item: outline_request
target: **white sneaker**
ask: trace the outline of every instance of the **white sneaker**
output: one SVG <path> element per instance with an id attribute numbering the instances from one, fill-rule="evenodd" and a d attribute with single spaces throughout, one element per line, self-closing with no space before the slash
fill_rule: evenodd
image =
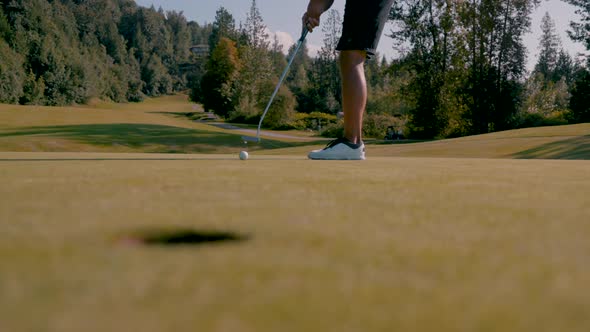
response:
<path id="1" fill-rule="evenodd" d="M 344 138 L 339 138 L 329 143 L 324 149 L 311 151 L 308 156 L 309 159 L 318 160 L 365 160 L 365 148 L 364 143 L 356 144 L 351 143 Z"/>

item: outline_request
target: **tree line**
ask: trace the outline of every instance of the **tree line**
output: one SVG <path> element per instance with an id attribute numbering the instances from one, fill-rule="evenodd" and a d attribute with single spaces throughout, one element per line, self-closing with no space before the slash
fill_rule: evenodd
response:
<path id="1" fill-rule="evenodd" d="M 365 135 L 380 137 L 388 126 L 403 128 L 408 135 L 417 138 L 452 137 L 525 127 L 590 121 L 588 85 L 588 64 L 575 58 L 563 49 L 551 17 L 547 13 L 542 21 L 542 35 L 539 41 L 539 57 L 533 71 L 529 73 L 526 67 L 528 54 L 522 39 L 531 27 L 531 14 L 541 0 L 398 0 L 389 14 L 394 27 L 387 35 L 394 40 L 400 56 L 389 63 L 382 57 L 366 62 L 369 97 L 365 122 Z M 237 28 L 233 16 L 222 6 L 217 12 L 209 42 L 212 52 L 205 65 L 205 73 L 200 85 L 195 88 L 194 98 L 207 108 L 233 121 L 247 121 L 257 119 L 285 63 L 276 42 L 270 44 L 254 0 L 245 23 Z M 276 115 L 265 124 L 270 127 L 298 127 L 311 124 L 300 120 L 312 118 L 314 126 L 323 121 L 330 124 L 323 129 L 327 135 L 337 134 L 341 127 L 333 116 L 340 111 L 340 81 L 335 50 L 342 22 L 339 12 L 332 10 L 324 15 L 323 25 L 324 43 L 317 57 L 309 58 L 306 48 L 296 60 L 278 101 L 271 111 Z M 588 29 L 589 5 L 582 0 L 567 0 L 577 7 L 583 22 L 572 22 L 571 38 L 589 45 Z"/>
<path id="2" fill-rule="evenodd" d="M 245 22 L 237 23 L 230 12 L 220 6 L 213 23 L 200 25 L 186 20 L 182 12 L 140 7 L 131 0 L 0 0 L 0 103 L 63 105 L 88 102 L 93 97 L 117 102 L 140 101 L 145 97 L 188 91 L 191 99 L 229 121 L 256 124 L 293 50 L 283 55 L 283 47 L 277 39 L 270 38 L 256 2 L 252 0 Z M 389 14 L 394 27 L 383 38 L 394 38 L 399 57 L 389 61 L 379 55 L 365 65 L 369 94 L 364 129 L 365 136 L 382 137 L 389 126 L 404 131 L 404 135 L 418 138 L 452 137 L 531 126 L 573 123 L 590 121 L 590 75 L 587 61 L 575 58 L 562 48 L 553 21 L 548 14 L 543 18 L 538 60 L 531 74 L 526 70 L 527 54 L 522 38 L 531 26 L 531 14 L 541 0 L 398 0 Z M 332 136 L 341 134 L 342 124 L 338 117 L 341 107 L 340 83 L 335 46 L 341 33 L 342 17 L 338 11 L 332 10 L 323 15 L 323 44 L 317 56 L 311 57 L 305 43 L 301 49 L 265 120 L 264 127 L 287 129 L 291 128 L 320 130 L 323 135 Z M 581 18 L 580 22 L 572 22 L 569 37 L 584 44 L 590 51 L 590 5 L 584 0 L 564 0 L 576 6 Z M 190 52 L 193 45 L 207 45 L 209 52 L 205 57 Z"/>
<path id="3" fill-rule="evenodd" d="M 532 74 L 526 75 L 527 52 L 523 42 L 523 35 L 530 30 L 532 10 L 539 4 L 540 0 L 474 0 L 464 1 L 442 0 L 399 0 L 394 6 L 390 16 L 397 26 L 391 35 L 400 47 L 404 46 L 409 48 L 400 61 L 401 65 L 414 76 L 410 93 L 414 100 L 410 130 L 419 137 L 456 136 L 478 134 L 539 124 L 564 123 L 590 120 L 581 115 L 585 111 L 575 107 L 568 108 L 570 99 L 574 100 L 580 96 L 576 89 L 585 84 L 583 78 L 587 72 L 582 63 L 576 62 L 561 46 L 551 18 L 547 13 L 543 19 L 542 28 L 543 32 L 539 46 L 540 55 Z M 579 25 L 578 36 L 585 35 Z M 582 3 L 576 0 L 571 3 Z"/>
<path id="4" fill-rule="evenodd" d="M 277 39 L 269 38 L 266 27 L 254 0 L 253 0 L 245 22 L 237 25 L 231 13 L 221 6 L 217 11 L 208 43 L 210 51 L 209 57 L 201 60 L 203 75 L 200 83 L 193 86 L 191 96 L 194 100 L 203 104 L 204 108 L 234 122 L 257 123 L 289 59 L 293 54 L 295 45 L 291 46 L 286 55 L 281 51 L 283 47 Z M 342 18 L 338 11 L 332 10 L 324 15 L 322 28 L 323 44 L 316 57 L 310 57 L 306 41 L 295 58 L 283 85 L 275 98 L 263 125 L 269 128 L 282 129 L 318 129 L 326 136 L 340 135 L 342 131 L 342 123 L 337 119 L 341 108 L 340 76 L 338 66 L 338 55 L 335 48 L 341 34 Z M 366 71 L 370 95 L 365 133 L 370 136 L 383 136 L 388 126 L 401 126 L 408 108 L 407 103 L 401 98 L 404 81 L 393 72 L 390 64 L 382 57 L 377 56 L 375 61 L 367 62 Z"/>
<path id="5" fill-rule="evenodd" d="M 94 97 L 117 102 L 140 101 L 147 96 L 158 96 L 186 90 L 192 78 L 192 56 L 189 50 L 191 45 L 202 43 L 210 35 L 210 28 L 194 22 L 188 22 L 182 12 L 140 7 L 132 0 L 0 0 L 0 102 L 7 103 L 53 105 L 84 104 Z"/>

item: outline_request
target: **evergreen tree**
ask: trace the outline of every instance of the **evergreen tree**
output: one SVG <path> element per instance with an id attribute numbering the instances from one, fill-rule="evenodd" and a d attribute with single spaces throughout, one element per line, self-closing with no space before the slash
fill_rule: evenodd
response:
<path id="1" fill-rule="evenodd" d="M 522 38 L 530 26 L 530 13 L 540 0 L 474 0 L 464 1 L 442 0 L 399 0 L 393 6 L 391 18 L 396 24 L 391 35 L 400 49 L 405 50 L 404 61 L 413 68 L 414 77 L 407 90 L 415 105 L 412 113 L 410 126 L 414 136 L 429 137 L 482 133 L 509 128 L 513 116 L 518 109 L 522 94 L 522 78 L 525 73 L 526 51 Z"/>
<path id="2" fill-rule="evenodd" d="M 34 73 L 30 72 L 24 84 L 23 91 L 23 95 L 18 102 L 21 104 L 28 105 L 36 105 L 44 103 L 45 83 L 42 77 L 38 78 L 36 76 Z"/>
<path id="3" fill-rule="evenodd" d="M 563 49 L 561 49 L 557 58 L 556 66 L 553 75 L 553 80 L 558 81 L 565 78 L 565 82 L 569 85 L 573 82 L 574 76 L 578 66 L 569 53 Z"/>
<path id="4" fill-rule="evenodd" d="M 571 31 L 568 31 L 570 38 L 575 41 L 582 42 L 585 46 L 587 50 L 590 50 L 590 2 L 587 0 L 563 0 L 577 7 L 576 13 L 581 16 L 581 22 L 571 22 L 570 25 L 572 29 Z"/>
<path id="5" fill-rule="evenodd" d="M 469 70 L 468 78 L 464 87 L 467 110 L 464 117 L 468 127 L 466 132 L 474 134 L 510 129 L 512 119 L 519 109 L 523 90 L 521 82 L 525 72 L 526 50 L 522 40 L 523 35 L 530 28 L 531 20 L 530 15 L 534 7 L 538 4 L 539 0 L 507 0 L 473 0 L 463 3 L 459 8 L 460 16 L 460 24 L 466 28 L 466 32 L 463 38 L 461 49 L 464 49 Z"/>
<path id="6" fill-rule="evenodd" d="M 212 34 L 213 26 L 212 24 L 208 24 L 201 26 L 196 22 L 190 21 L 192 22 L 188 22 L 188 28 L 190 33 L 191 39 L 191 45 L 197 45 L 208 44 L 208 37 Z"/>
<path id="7" fill-rule="evenodd" d="M 262 17 L 256 4 L 256 0 L 252 0 L 250 10 L 246 18 L 246 21 L 244 31 L 245 36 L 247 37 L 249 46 L 256 49 L 263 49 L 265 50 L 269 48 L 268 33 Z"/>
<path id="8" fill-rule="evenodd" d="M 397 30 L 393 31 L 391 35 L 396 43 L 401 46 L 407 43 L 411 44 L 411 49 L 406 59 L 413 69 L 415 76 L 410 89 L 416 102 L 416 106 L 412 111 L 410 128 L 414 137 L 429 138 L 440 136 L 447 125 L 447 116 L 442 96 L 443 88 L 453 52 L 455 33 L 454 2 L 441 0 L 403 0 L 394 4 L 390 18 L 397 23 Z"/>
<path id="9" fill-rule="evenodd" d="M 0 103 L 17 103 L 23 94 L 23 86 L 25 79 L 23 67 L 23 60 L 22 56 L 12 50 L 6 42 L 2 39 L 0 39 Z"/>
<path id="10" fill-rule="evenodd" d="M 546 12 L 542 20 L 541 27 L 542 34 L 540 38 L 539 48 L 540 54 L 534 71 L 541 74 L 548 80 L 554 81 L 554 74 L 557 68 L 557 64 L 559 53 L 560 41 L 555 29 L 555 25 L 548 12 Z"/>
<path id="11" fill-rule="evenodd" d="M 283 46 L 278 39 L 279 38 L 275 35 L 271 46 L 270 53 L 271 63 L 272 63 L 274 75 L 278 76 L 282 74 L 287 64 L 287 60 L 283 51 Z"/>
<path id="12" fill-rule="evenodd" d="M 2 39 L 6 41 L 10 41 L 12 34 L 11 28 L 7 18 L 4 14 L 4 9 L 3 11 L 2 3 L 0 3 L 0 39 Z"/>
<path id="13" fill-rule="evenodd" d="M 571 110 L 571 121 L 577 123 L 586 122 L 590 122 L 590 72 L 586 69 L 581 69 L 578 74 L 571 92 L 571 97 L 569 106 Z"/>
<path id="14" fill-rule="evenodd" d="M 308 53 L 307 42 L 304 40 L 298 52 L 295 56 L 291 65 L 291 67 L 285 79 L 285 83 L 293 93 L 297 101 L 296 111 L 301 112 L 308 113 L 312 111 L 308 109 L 306 91 L 309 83 L 308 72 L 311 66 L 312 60 Z M 295 49 L 295 44 L 288 49 L 287 58 L 291 58 Z"/>
<path id="15" fill-rule="evenodd" d="M 237 41 L 237 33 L 235 25 L 235 21 L 233 17 L 224 7 L 220 7 L 216 12 L 215 20 L 212 25 L 212 30 L 208 40 L 210 52 L 213 52 L 215 48 L 219 43 L 222 38 L 227 38 L 231 40 Z"/>
<path id="16" fill-rule="evenodd" d="M 146 83 L 144 90 L 149 96 L 156 96 L 170 94 L 172 91 L 172 87 L 173 83 L 170 76 L 160 57 L 156 54 L 152 54 L 145 62 L 142 66 L 141 71 L 141 80 Z"/>
<path id="17" fill-rule="evenodd" d="M 554 80 L 558 80 L 565 79 L 565 81 L 568 85 L 572 83 L 574 78 L 574 75 L 577 70 L 577 65 L 572 56 L 563 49 L 561 49 L 557 58 L 557 62 L 555 65 L 555 71 L 553 74 Z"/>
<path id="18" fill-rule="evenodd" d="M 324 113 L 335 114 L 341 109 L 340 105 L 341 101 L 341 81 L 338 64 L 336 46 L 341 35 L 342 18 L 337 10 L 332 9 L 326 13 L 326 17 L 323 22 L 321 27 L 324 34 L 323 44 L 317 58 L 313 59 L 308 70 L 308 82 L 303 95 L 298 96 L 299 104 L 299 110 L 303 112 L 320 112 Z"/>
<path id="19" fill-rule="evenodd" d="M 275 77 L 271 60 L 269 47 L 268 36 L 265 25 L 254 0 L 253 0 L 251 6 L 250 10 L 247 16 L 245 25 L 242 30 L 242 34 L 245 38 L 246 42 L 239 46 L 239 51 L 240 59 L 242 66 L 237 78 L 233 93 L 233 99 L 239 101 L 239 106 L 235 111 L 230 114 L 231 120 L 240 119 L 244 121 L 255 121 L 265 108 L 268 101 L 264 90 Z"/>
<path id="20" fill-rule="evenodd" d="M 3 82 L 11 82 L 6 91 L 13 90 L 10 97 L 2 97 L 5 101 L 25 103 L 40 103 L 55 105 L 86 102 L 90 98 L 95 97 L 117 101 L 140 101 L 146 94 L 154 96 L 184 90 L 188 85 L 187 72 L 180 69 L 186 66 L 190 60 L 189 48 L 193 39 L 207 40 L 211 27 L 202 28 L 197 24 L 189 24 L 181 13 L 172 12 L 166 13 L 161 9 L 138 7 L 134 0 L 91 0 L 85 1 L 63 0 L 57 1 L 37 0 L 0 1 L 0 41 L 4 42 L 0 61 L 2 68 L 6 67 L 0 74 Z"/>
<path id="21" fill-rule="evenodd" d="M 181 68 L 188 63 L 190 55 L 191 39 L 190 31 L 186 19 L 181 12 L 172 11 L 167 13 L 166 18 L 166 23 L 170 28 L 174 58 L 173 61 L 174 65 L 169 68 L 173 84 L 173 90 L 176 91 L 182 90 L 186 87 L 188 82 L 187 75 Z"/>

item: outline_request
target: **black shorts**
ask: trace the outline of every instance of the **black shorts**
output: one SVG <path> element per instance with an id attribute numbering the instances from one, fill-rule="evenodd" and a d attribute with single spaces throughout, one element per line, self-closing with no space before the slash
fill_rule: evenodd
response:
<path id="1" fill-rule="evenodd" d="M 388 18 L 394 0 L 346 0 L 342 35 L 336 49 L 340 51 L 347 50 L 361 50 L 367 52 L 367 58 L 371 58 L 375 53 L 386 22 Z"/>

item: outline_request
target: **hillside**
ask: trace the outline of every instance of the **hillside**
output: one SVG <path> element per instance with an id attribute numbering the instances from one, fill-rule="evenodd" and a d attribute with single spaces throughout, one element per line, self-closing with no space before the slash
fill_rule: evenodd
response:
<path id="1" fill-rule="evenodd" d="M 371 147 L 371 152 L 376 155 L 418 156 L 441 157 L 503 158 L 532 159 L 590 159 L 590 123 L 583 124 L 549 127 L 530 128 L 452 139 L 415 144 L 399 144 L 391 146 L 379 146 Z"/>
<path id="2" fill-rule="evenodd" d="M 240 138 L 243 132 L 236 129 L 226 129 L 203 122 L 191 121 L 187 115 L 203 112 L 199 107 L 189 103 L 185 95 L 154 98 L 138 104 L 116 104 L 100 102 L 81 107 L 56 107 L 0 105 L 0 151 L 11 152 L 114 152 L 137 153 L 235 153 L 246 148 L 259 154 L 300 155 L 304 157 L 310 149 L 321 147 L 326 143 L 324 139 L 309 137 L 309 133 L 295 132 L 280 133 L 293 138 L 275 137 L 266 137 L 259 146 L 245 146 Z M 586 159 L 590 159 L 590 123 L 573 125 L 522 129 L 453 139 L 415 143 L 397 142 L 393 144 L 385 144 L 379 141 L 367 141 L 368 156 L 500 158 Z"/>

